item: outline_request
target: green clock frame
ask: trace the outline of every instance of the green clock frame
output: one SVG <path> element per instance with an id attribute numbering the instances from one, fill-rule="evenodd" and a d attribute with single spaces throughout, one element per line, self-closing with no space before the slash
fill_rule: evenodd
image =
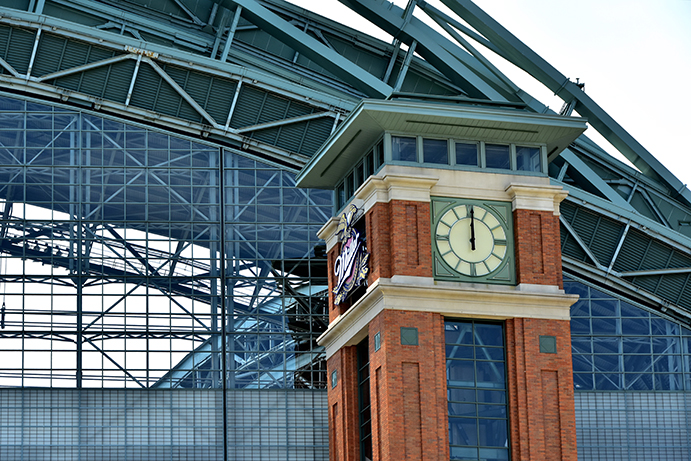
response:
<path id="1" fill-rule="evenodd" d="M 434 279 L 440 280 L 495 284 L 516 285 L 513 221 L 510 202 L 433 197 L 431 204 L 431 226 L 433 269 Z"/>

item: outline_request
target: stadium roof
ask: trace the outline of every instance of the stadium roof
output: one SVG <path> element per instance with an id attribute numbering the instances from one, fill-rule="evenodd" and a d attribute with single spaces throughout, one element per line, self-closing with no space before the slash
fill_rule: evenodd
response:
<path id="1" fill-rule="evenodd" d="M 555 114 L 516 85 L 490 62 L 494 53 L 529 74 L 565 101 L 559 116 L 581 115 L 636 167 L 625 166 L 583 135 L 548 160 L 551 180 L 571 193 L 562 208 L 562 246 L 566 271 L 597 280 L 689 322 L 691 300 L 691 192 L 596 103 L 577 82 L 572 82 L 469 0 L 440 0 L 453 13 L 447 14 L 425 1 L 411 1 L 406 9 L 379 0 L 340 0 L 346 5 L 396 39 L 389 44 L 280 0 L 130 0 L 82 0 L 30 1 L 0 0 L 0 91 L 88 110 L 199 138 L 298 172 L 363 99 L 394 100 L 408 97 L 500 107 L 541 115 Z M 444 36 L 417 17 L 426 14 L 448 33 Z"/>

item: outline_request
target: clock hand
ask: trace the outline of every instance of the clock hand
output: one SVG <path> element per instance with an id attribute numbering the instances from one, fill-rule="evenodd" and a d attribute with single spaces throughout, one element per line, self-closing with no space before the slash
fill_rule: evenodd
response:
<path id="1" fill-rule="evenodd" d="M 470 213 L 471 220 L 470 224 L 471 238 L 470 236 L 471 250 L 474 251 L 475 249 L 475 239 L 474 218 L 474 208 L 472 207 L 471 206 Z"/>

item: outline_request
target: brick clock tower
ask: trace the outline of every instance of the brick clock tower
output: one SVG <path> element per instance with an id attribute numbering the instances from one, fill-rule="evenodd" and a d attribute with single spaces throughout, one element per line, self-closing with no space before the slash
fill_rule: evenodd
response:
<path id="1" fill-rule="evenodd" d="M 559 187 L 551 185 L 547 172 L 548 160 L 569 145 L 586 127 L 584 119 L 534 114 L 509 108 L 490 107 L 457 101 L 438 104 L 416 100 L 362 101 L 297 177 L 299 186 L 335 190 L 335 216 L 318 233 L 326 241 L 329 266 L 329 328 L 319 339 L 327 354 L 330 446 L 331 461 L 577 460 L 569 316 L 569 308 L 578 298 L 563 293 L 560 246 L 559 203 L 567 194 Z"/>

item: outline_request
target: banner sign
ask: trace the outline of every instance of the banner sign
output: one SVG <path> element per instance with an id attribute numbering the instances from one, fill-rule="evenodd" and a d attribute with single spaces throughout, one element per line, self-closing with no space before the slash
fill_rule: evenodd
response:
<path id="1" fill-rule="evenodd" d="M 349 208 L 342 214 L 337 229 L 337 233 L 341 242 L 341 252 L 336 260 L 334 269 L 337 280 L 336 286 L 333 291 L 334 295 L 334 304 L 338 305 L 346 299 L 354 288 L 366 282 L 366 278 L 369 270 L 368 266 L 369 254 L 360 237 L 360 233 L 353 227 L 353 219 L 358 210 L 356 206 L 351 204 Z"/>

